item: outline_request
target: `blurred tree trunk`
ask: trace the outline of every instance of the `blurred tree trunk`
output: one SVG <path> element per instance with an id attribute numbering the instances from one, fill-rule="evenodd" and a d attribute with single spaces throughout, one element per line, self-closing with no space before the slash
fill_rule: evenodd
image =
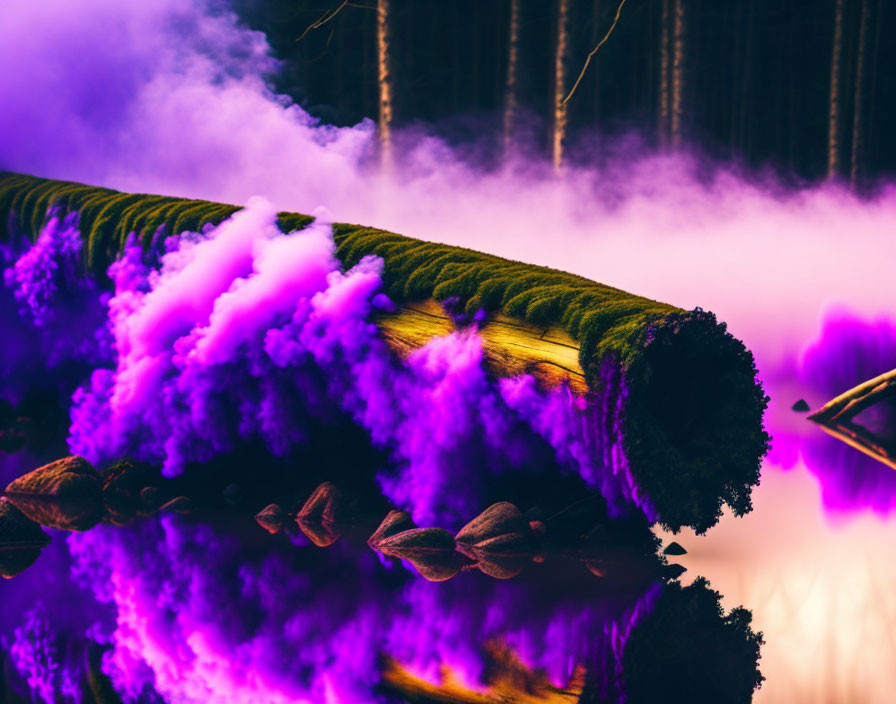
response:
<path id="1" fill-rule="evenodd" d="M 362 23 L 361 39 L 362 43 L 362 60 L 361 85 L 362 115 L 370 117 L 374 111 L 374 103 L 372 95 L 372 89 L 376 79 L 372 70 L 372 58 L 373 54 L 372 39 L 374 32 L 374 25 L 375 19 L 372 13 L 365 13 Z"/>
<path id="2" fill-rule="evenodd" d="M 393 81 L 391 60 L 391 45 L 390 8 L 391 0 L 377 0 L 377 38 L 379 101 L 378 118 L 378 133 L 380 145 L 381 166 L 385 169 L 391 169 L 393 164 L 392 144 L 393 100 Z"/>
<path id="3" fill-rule="evenodd" d="M 662 0 L 660 63 L 659 115 L 658 128 L 660 145 L 664 148 L 668 146 L 669 132 L 670 98 L 669 83 L 670 55 L 669 51 L 670 37 L 670 6 L 671 0 Z"/>
<path id="4" fill-rule="evenodd" d="M 684 9 L 683 0 L 675 0 L 674 5 L 673 43 L 672 64 L 672 83 L 670 139 L 672 148 L 679 148 L 681 140 L 681 128 L 683 105 L 684 57 Z"/>
<path id="5" fill-rule="evenodd" d="M 756 12 L 755 0 L 749 0 L 746 9 L 743 55 L 741 89 L 739 99 L 739 105 L 735 117 L 737 126 L 736 135 L 737 146 L 741 153 L 750 155 L 750 137 L 748 124 L 752 122 L 749 118 L 751 104 L 750 100 L 752 88 L 751 83 L 751 76 L 753 33 Z"/>
<path id="6" fill-rule="evenodd" d="M 595 124 L 599 124 L 600 116 L 600 72 L 597 66 L 597 62 L 599 59 L 595 56 L 595 65 L 593 71 L 593 87 L 592 110 L 593 120 Z M 600 0 L 593 0 L 592 5 L 592 28 L 591 45 L 595 47 L 600 39 L 600 8 L 601 4 Z"/>
<path id="7" fill-rule="evenodd" d="M 836 0 L 835 7 L 835 17 L 830 80 L 829 104 L 827 178 L 834 178 L 840 173 L 840 122 L 841 118 L 840 73 L 843 33 L 843 26 L 844 4 L 843 0 Z"/>
<path id="8" fill-rule="evenodd" d="M 506 75 L 504 97 L 503 134 L 504 140 L 504 151 L 505 159 L 510 152 L 516 128 L 516 122 L 519 105 L 519 62 L 520 40 L 520 8 L 521 0 L 510 0 L 509 32 Z"/>
<path id="9" fill-rule="evenodd" d="M 877 99 L 879 80 L 879 71 L 882 27 L 884 23 L 883 8 L 883 0 L 878 0 L 875 7 L 874 36 L 872 43 L 869 82 L 867 117 L 866 121 L 867 131 L 863 140 L 864 150 L 865 155 L 877 155 L 879 135 L 877 116 Z M 870 159 L 866 159 L 866 168 L 872 166 Z"/>
<path id="10" fill-rule="evenodd" d="M 563 163 L 567 126 L 567 106 L 564 102 L 569 49 L 568 25 L 570 0 L 558 0 L 557 10 L 554 74 L 553 107 L 552 159 L 555 170 L 561 170 Z"/>
<path id="11" fill-rule="evenodd" d="M 861 164 L 862 137 L 864 125 L 864 113 L 863 109 L 864 93 L 864 68 L 869 20 L 869 0 L 862 0 L 855 75 L 854 104 L 851 151 L 850 182 L 853 188 L 856 187 L 860 174 Z"/>

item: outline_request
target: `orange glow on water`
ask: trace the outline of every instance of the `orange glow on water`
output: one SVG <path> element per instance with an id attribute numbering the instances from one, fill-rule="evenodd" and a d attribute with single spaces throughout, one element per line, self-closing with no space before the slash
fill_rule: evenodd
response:
<path id="1" fill-rule="evenodd" d="M 760 668 L 766 680 L 754 699 L 757 704 L 847 702 L 882 704 L 893 701 L 896 679 L 896 594 L 889 586 L 896 582 L 896 561 L 892 558 L 896 537 L 896 520 L 867 515 L 835 521 L 824 515 L 816 482 L 800 462 L 794 470 L 785 473 L 773 467 L 765 467 L 761 485 L 754 493 L 754 512 L 737 520 L 728 515 L 704 537 L 685 531 L 675 537 L 689 552 L 676 560 L 689 569 L 681 579 L 688 583 L 701 574 L 721 593 L 726 610 L 740 604 L 753 611 L 753 627 L 765 633 Z"/>

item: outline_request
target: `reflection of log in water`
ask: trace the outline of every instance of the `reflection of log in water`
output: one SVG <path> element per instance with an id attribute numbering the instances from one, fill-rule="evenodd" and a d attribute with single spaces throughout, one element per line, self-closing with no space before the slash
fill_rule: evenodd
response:
<path id="1" fill-rule="evenodd" d="M 627 702 L 631 704 L 655 704 L 659 702 L 748 702 L 764 679 L 757 666 L 763 637 L 751 629 L 751 612 L 739 607 L 727 613 L 720 607 L 720 596 L 701 577 L 687 588 L 674 581 L 648 592 L 632 612 L 605 631 L 605 636 L 611 633 L 609 647 L 593 649 L 591 662 L 577 663 L 564 683 L 551 682 L 544 672 L 525 664 L 514 650 L 498 640 L 482 644 L 482 652 L 487 664 L 485 686 L 476 687 L 464 682 L 448 665 L 443 664 L 437 681 L 422 677 L 392 658 L 384 658 L 382 674 L 384 688 L 409 701 L 425 704 L 484 704 L 495 702 L 561 704 L 577 702 Z"/>
<path id="2" fill-rule="evenodd" d="M 346 269 L 372 254 L 384 261 L 383 285 L 388 296 L 401 307 L 397 314 L 379 319 L 385 336 L 399 352 L 420 345 L 432 334 L 450 329 L 448 318 L 434 312 L 433 300 L 452 304 L 452 318 L 481 321 L 486 360 L 495 374 L 515 376 L 528 371 L 549 387 L 565 380 L 572 391 L 591 400 L 598 411 L 594 431 L 601 440 L 607 475 L 623 482 L 630 497 L 650 516 L 673 530 L 688 525 L 702 532 L 716 522 L 725 503 L 738 515 L 750 510 L 750 488 L 758 482 L 760 460 L 768 445 L 761 418 L 767 401 L 757 380 L 752 355 L 710 314 L 698 309 L 688 312 L 573 275 L 455 247 L 429 243 L 358 225 L 338 224 L 333 227 L 337 255 Z M 165 236 L 219 223 L 238 210 L 234 206 L 172 198 L 127 194 L 82 185 L 9 174 L 0 177 L 0 240 L 10 237 L 9 226 L 34 238 L 51 207 L 80 214 L 79 228 L 86 241 L 87 266 L 100 279 L 133 232 L 150 247 L 161 247 Z M 305 227 L 312 219 L 295 213 L 280 213 L 280 228 L 287 232 Z"/>

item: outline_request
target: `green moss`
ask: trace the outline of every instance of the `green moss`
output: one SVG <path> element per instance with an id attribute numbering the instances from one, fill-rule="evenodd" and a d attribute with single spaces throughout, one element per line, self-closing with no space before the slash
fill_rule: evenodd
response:
<path id="1" fill-rule="evenodd" d="M 592 392 L 605 398 L 627 398 L 622 427 L 627 458 L 639 485 L 647 492 L 662 523 L 675 531 L 686 524 L 702 531 L 715 523 L 725 502 L 739 515 L 750 509 L 750 488 L 758 482 L 760 461 L 769 443 L 761 421 L 767 401 L 757 380 L 752 355 L 711 314 L 698 310 L 689 312 L 561 271 L 530 265 L 458 247 L 431 243 L 364 226 L 341 223 L 333 226 L 338 258 L 348 269 L 370 254 L 383 258 L 385 290 L 395 302 L 456 298 L 469 314 L 481 309 L 501 312 L 540 325 L 561 325 L 580 344 L 580 362 Z M 96 278 L 103 279 L 108 266 L 134 231 L 146 249 L 160 253 L 165 238 L 186 230 L 200 230 L 205 223 L 218 224 L 238 210 L 237 206 L 159 196 L 131 194 L 0 172 L 0 223 L 4 240 L 9 237 L 8 223 L 35 238 L 51 205 L 79 213 L 79 225 L 87 240 L 87 265 Z M 313 221 L 309 215 L 280 212 L 277 220 L 282 231 L 301 229 Z"/>

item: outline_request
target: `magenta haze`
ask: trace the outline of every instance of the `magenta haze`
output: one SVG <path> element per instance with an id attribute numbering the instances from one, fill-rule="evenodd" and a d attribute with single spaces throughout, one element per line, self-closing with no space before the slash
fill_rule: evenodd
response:
<path id="1" fill-rule="evenodd" d="M 283 543 L 281 551 L 247 550 L 238 536 L 188 524 L 173 516 L 121 528 L 105 526 L 68 538 L 77 580 L 94 589 L 98 601 L 114 606 L 115 622 L 104 638 L 113 646 L 103 665 L 119 691 L 131 697 L 153 688 L 168 702 L 188 703 L 313 701 L 340 704 L 370 701 L 371 691 L 380 679 L 380 655 L 389 655 L 413 672 L 438 683 L 440 665 L 449 665 L 467 686 L 482 687 L 484 644 L 499 639 L 512 648 L 528 667 L 543 669 L 554 685 L 566 685 L 575 665 L 588 665 L 606 696 L 618 691 L 617 666 L 631 629 L 649 610 L 659 592 L 658 585 L 645 585 L 646 591 L 618 597 L 595 597 L 590 589 L 575 589 L 558 600 L 557 585 L 549 580 L 494 581 L 472 573 L 439 585 L 385 569 L 371 550 L 359 554 L 343 544 L 328 550 L 298 549 Z M 582 567 L 579 582 L 592 579 Z"/>
<path id="2" fill-rule="evenodd" d="M 885 318 L 869 321 L 843 310 L 830 313 L 825 319 L 819 337 L 803 352 L 799 372 L 800 380 L 825 402 L 863 382 L 896 368 L 896 322 Z M 822 433 L 814 433 L 802 442 L 802 451 L 807 467 L 819 478 L 825 509 L 838 513 L 850 513 L 867 507 L 882 515 L 887 515 L 896 510 L 896 472 L 836 439 Z M 896 428 L 896 418 L 892 417 L 892 407 L 879 407 L 865 411 L 878 414 L 878 424 L 887 423 Z"/>
<path id="3" fill-rule="evenodd" d="M 392 451 L 395 466 L 378 477 L 384 493 L 397 505 L 409 509 L 418 523 L 454 526 L 481 510 L 481 489 L 490 474 L 532 471 L 534 453 L 547 443 L 557 458 L 553 471 L 578 474 L 588 486 L 602 491 L 615 517 L 639 507 L 654 521 L 655 515 L 634 484 L 617 439 L 597 430 L 619 424 L 624 392 L 606 407 L 590 407 L 564 387 L 544 394 L 527 376 L 492 384 L 484 371 L 481 341 L 473 327 L 436 339 L 410 355 L 405 365 L 398 365 L 368 319 L 374 306 L 392 306 L 381 291 L 381 260 L 367 257 L 345 274 L 336 259 L 329 225 L 320 219 L 304 231 L 283 236 L 278 229 L 272 204 L 253 198 L 248 207 L 203 236 L 187 233 L 172 241 L 158 271 L 142 265 L 138 247 L 132 247 L 109 269 L 116 291 L 108 305 L 116 368 L 95 370 L 88 384 L 75 392 L 69 448 L 101 466 L 126 456 L 160 465 L 167 476 L 178 475 L 189 462 L 206 462 L 248 440 L 260 439 L 279 457 L 306 438 L 308 417 L 325 418 L 336 407 L 366 428 L 374 445 Z M 600 414 L 614 414 L 611 423 L 599 423 Z"/>

